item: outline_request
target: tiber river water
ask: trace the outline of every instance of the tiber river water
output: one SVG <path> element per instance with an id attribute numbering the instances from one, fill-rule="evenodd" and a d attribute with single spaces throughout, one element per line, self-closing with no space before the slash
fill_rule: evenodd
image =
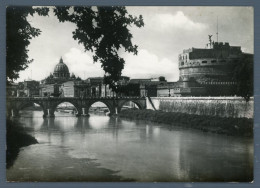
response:
<path id="1" fill-rule="evenodd" d="M 13 166 L 7 170 L 7 181 L 140 181 L 149 181 L 153 182 L 166 181 L 226 181 L 230 182 L 245 181 L 251 181 L 253 178 L 253 139 L 240 138 L 209 133 L 205 133 L 195 130 L 184 129 L 177 127 L 170 127 L 160 124 L 141 121 L 129 120 L 93 114 L 89 117 L 81 117 L 77 118 L 72 115 L 56 112 L 56 117 L 43 119 L 41 112 L 37 111 L 32 112 L 24 111 L 19 121 L 31 129 L 29 133 L 37 139 L 39 144 L 32 145 L 22 148 Z"/>

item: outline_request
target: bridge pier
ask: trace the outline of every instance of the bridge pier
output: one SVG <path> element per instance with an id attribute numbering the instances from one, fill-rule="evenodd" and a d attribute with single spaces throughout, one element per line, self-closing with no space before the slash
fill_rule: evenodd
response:
<path id="1" fill-rule="evenodd" d="M 76 117 L 80 117 L 82 114 L 81 113 L 77 113 L 76 116 Z"/>
<path id="2" fill-rule="evenodd" d="M 52 109 L 48 109 L 48 117 L 55 117 L 54 110 Z"/>
<path id="3" fill-rule="evenodd" d="M 85 116 L 86 115 L 85 112 L 85 108 L 82 108 L 82 115 Z"/>
<path id="4" fill-rule="evenodd" d="M 19 112 L 20 111 L 16 109 L 12 109 L 11 112 L 11 117 L 16 118 L 16 117 L 20 117 Z"/>
<path id="5" fill-rule="evenodd" d="M 43 111 L 43 118 L 46 118 L 48 115 L 48 111 L 49 110 L 45 109 Z"/>
<path id="6" fill-rule="evenodd" d="M 86 108 L 82 108 L 82 116 L 84 116 L 89 117 L 90 116 L 87 111 L 87 114 L 86 112 Z"/>
<path id="7" fill-rule="evenodd" d="M 77 110 L 76 117 L 80 117 L 81 116 L 83 112 L 82 113 L 82 108 L 78 107 L 80 108 L 77 108 Z"/>
<path id="8" fill-rule="evenodd" d="M 8 120 L 11 116 L 12 118 L 12 110 L 7 108 L 6 111 L 6 117 Z"/>

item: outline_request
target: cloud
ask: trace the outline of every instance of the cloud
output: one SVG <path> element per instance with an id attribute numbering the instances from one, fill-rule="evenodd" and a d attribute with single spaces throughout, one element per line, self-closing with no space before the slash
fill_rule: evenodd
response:
<path id="1" fill-rule="evenodd" d="M 176 62 L 171 61 L 170 59 L 166 58 L 159 59 L 158 56 L 152 53 L 145 49 L 140 49 L 137 56 L 132 55 L 130 54 L 126 54 L 125 58 L 126 62 L 125 67 L 122 73 L 126 76 L 130 76 L 132 78 L 149 78 L 161 76 L 165 76 L 168 81 L 174 81 L 178 80 L 179 76 L 178 63 Z"/>
<path id="2" fill-rule="evenodd" d="M 74 73 L 76 76 L 80 76 L 83 80 L 84 78 L 87 79 L 88 77 L 92 77 L 103 76 L 104 74 L 104 72 L 102 68 L 100 63 L 93 63 L 93 61 L 92 57 L 90 53 L 84 52 L 77 48 L 71 48 L 64 56 L 64 61 L 67 65 L 69 69 L 70 73 Z"/>
<path id="3" fill-rule="evenodd" d="M 184 15 L 185 14 L 181 11 L 176 11 L 178 12 L 174 15 L 170 14 L 171 13 L 162 14 L 158 14 L 153 18 L 156 23 L 156 25 L 158 25 L 162 28 L 164 29 L 168 27 L 168 28 L 172 28 L 173 27 L 185 30 L 192 31 L 196 30 L 201 31 L 207 28 L 207 24 L 206 26 L 205 24 L 192 21 L 191 19 Z"/>
<path id="4" fill-rule="evenodd" d="M 175 63 L 166 58 L 160 59 L 154 54 L 145 49 L 140 49 L 137 56 L 130 54 L 125 54 L 124 58 L 126 61 L 125 67 L 122 72 L 123 76 L 128 76 L 131 78 L 148 78 L 161 76 L 165 76 L 169 80 L 178 80 L 179 74 L 178 67 L 177 63 Z M 73 72 L 77 76 L 84 78 L 85 73 L 85 78 L 92 77 L 103 76 L 104 72 L 102 68 L 100 63 L 96 63 L 94 64 L 90 53 L 86 53 L 76 48 L 71 48 L 64 56 L 64 61 L 67 65 L 71 73 Z"/>

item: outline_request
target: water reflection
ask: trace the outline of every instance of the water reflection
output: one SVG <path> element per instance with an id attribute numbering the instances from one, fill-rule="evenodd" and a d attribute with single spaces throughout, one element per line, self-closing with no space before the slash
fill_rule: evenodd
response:
<path id="1" fill-rule="evenodd" d="M 56 181 L 57 179 L 61 181 L 96 181 L 98 176 L 100 181 L 108 181 L 108 176 L 111 180 L 122 181 L 126 180 L 143 181 L 250 181 L 253 176 L 253 141 L 250 139 L 236 138 L 218 135 L 191 130 L 187 130 L 175 127 L 170 129 L 166 126 L 140 121 L 132 121 L 116 118 L 104 116 L 76 117 L 63 117 L 57 113 L 56 117 L 43 119 L 35 112 L 33 112 L 33 118 L 20 118 L 19 121 L 32 129 L 30 133 L 34 135 L 40 144 L 30 146 L 23 149 L 17 159 L 13 167 L 7 170 L 7 179 L 19 181 Z M 92 173 L 89 173 L 89 169 L 92 169 Z"/>

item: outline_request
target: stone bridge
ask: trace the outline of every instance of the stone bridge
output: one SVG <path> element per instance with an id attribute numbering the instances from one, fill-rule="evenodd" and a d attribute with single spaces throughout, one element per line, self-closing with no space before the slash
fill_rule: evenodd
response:
<path id="1" fill-rule="evenodd" d="M 119 98 L 115 97 L 109 98 L 108 97 L 102 98 L 88 98 L 66 97 L 32 97 L 34 98 L 26 97 L 7 97 L 6 104 L 6 112 L 7 117 L 14 117 L 19 116 L 19 111 L 25 108 L 33 105 L 34 103 L 40 105 L 43 111 L 43 117 L 55 117 L 55 111 L 58 105 L 65 102 L 71 103 L 76 109 L 76 116 L 88 115 L 89 109 L 91 105 L 97 102 L 101 102 L 105 104 L 109 110 L 111 115 L 119 113 L 124 105 L 128 102 L 132 102 L 137 105 L 141 110 L 146 108 L 146 97 L 127 97 Z"/>

